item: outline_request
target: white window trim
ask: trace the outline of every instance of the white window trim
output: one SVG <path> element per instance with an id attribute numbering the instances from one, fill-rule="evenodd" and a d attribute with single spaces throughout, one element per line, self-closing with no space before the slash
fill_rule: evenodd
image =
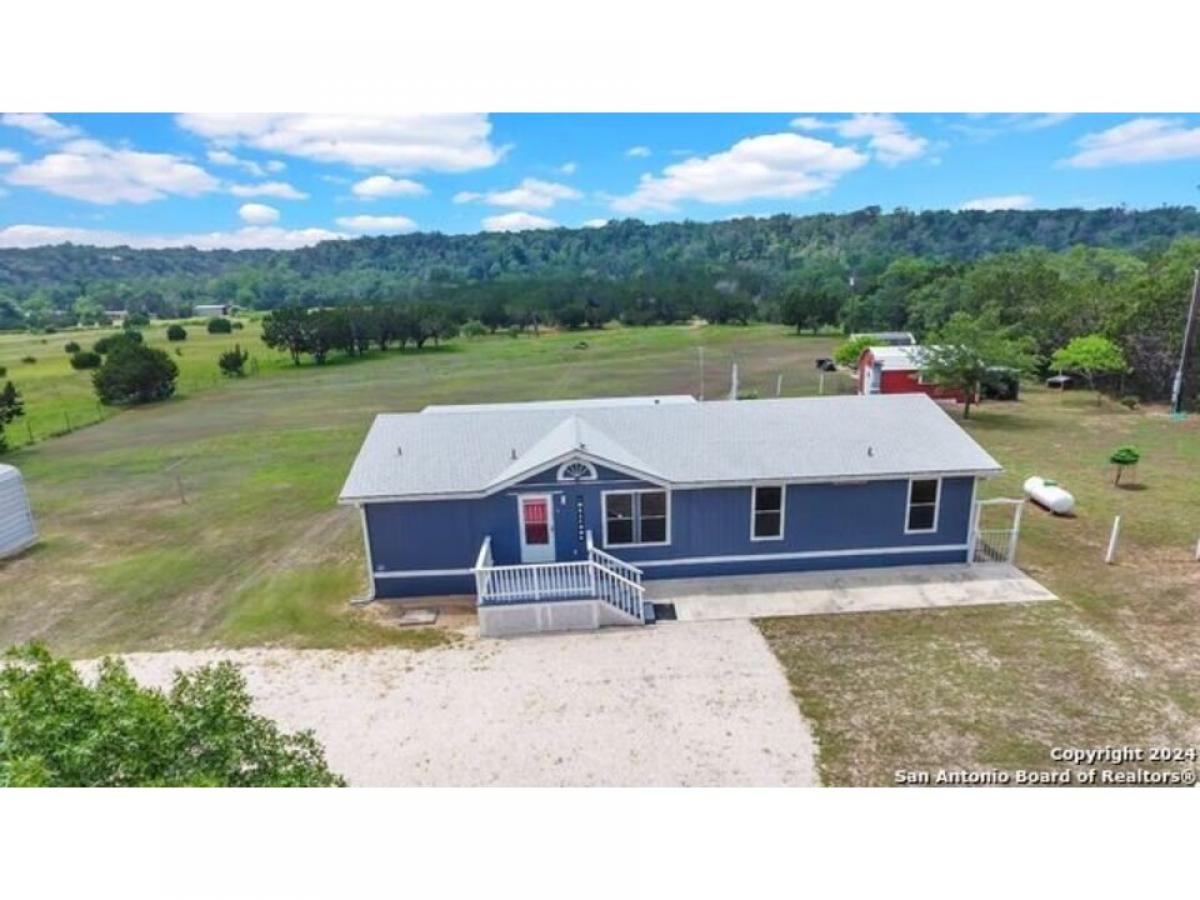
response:
<path id="1" fill-rule="evenodd" d="M 906 503 L 904 509 L 904 534 L 909 535 L 937 533 L 938 529 L 940 514 L 942 483 L 942 477 L 915 477 L 909 478 Z M 909 523 L 912 501 L 913 486 L 916 481 L 936 481 L 933 522 L 932 527 L 921 529 L 909 529 Z"/>
<path id="2" fill-rule="evenodd" d="M 750 540 L 755 542 L 781 541 L 785 539 L 786 527 L 786 511 L 787 485 L 783 483 L 751 485 Z M 757 515 L 757 493 L 760 488 L 779 488 L 781 492 L 780 507 L 779 511 L 780 519 L 779 531 L 778 535 L 762 536 L 755 536 L 755 526 Z"/>
<path id="3" fill-rule="evenodd" d="M 671 544 L 672 519 L 672 491 L 661 488 L 642 488 L 640 489 L 610 490 L 601 492 L 602 506 L 602 529 L 603 545 L 606 549 L 611 546 L 615 549 L 627 549 L 643 547 L 656 547 L 667 546 Z M 609 496 L 616 494 L 622 495 L 643 494 L 647 493 L 665 493 L 666 506 L 666 540 L 661 542 L 647 542 L 610 544 L 608 532 L 608 520 L 607 509 Z"/>
<path id="4" fill-rule="evenodd" d="M 561 464 L 556 473 L 556 481 L 561 482 L 594 481 L 598 480 L 598 473 L 596 467 L 591 463 L 585 460 L 579 459 L 571 459 Z M 577 465 L 587 468 L 589 474 L 579 479 L 565 477 L 566 468 Z"/>

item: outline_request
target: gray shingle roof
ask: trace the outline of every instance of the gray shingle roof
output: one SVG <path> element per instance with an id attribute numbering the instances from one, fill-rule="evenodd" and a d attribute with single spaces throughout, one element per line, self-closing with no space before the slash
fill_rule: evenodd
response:
<path id="1" fill-rule="evenodd" d="M 494 408 L 479 405 L 457 415 L 447 408 L 419 413 L 377 415 L 341 492 L 341 501 L 485 494 L 577 455 L 677 487 L 776 481 L 852 480 L 921 474 L 997 474 L 1001 466 L 924 393 L 696 403 L 638 404 L 502 404 Z"/>

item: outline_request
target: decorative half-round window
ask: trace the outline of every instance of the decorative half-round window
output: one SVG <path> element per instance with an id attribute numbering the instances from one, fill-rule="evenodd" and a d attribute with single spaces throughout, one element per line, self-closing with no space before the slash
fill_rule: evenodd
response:
<path id="1" fill-rule="evenodd" d="M 594 467 L 586 462 L 576 460 L 565 463 L 559 468 L 557 476 L 559 481 L 589 481 L 597 479 L 597 473 Z"/>

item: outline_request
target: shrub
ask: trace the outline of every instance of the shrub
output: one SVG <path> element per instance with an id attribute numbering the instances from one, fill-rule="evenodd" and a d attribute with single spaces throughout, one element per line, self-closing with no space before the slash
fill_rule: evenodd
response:
<path id="1" fill-rule="evenodd" d="M 836 348 L 834 355 L 834 362 L 844 367 L 857 367 L 859 359 L 865 349 L 872 345 L 872 337 L 864 335 L 852 340 L 848 340 Z"/>
<path id="2" fill-rule="evenodd" d="M 93 369 L 97 368 L 101 365 L 103 360 L 99 353 L 92 351 L 80 351 L 73 354 L 70 359 L 71 367 L 77 370 Z"/>
<path id="3" fill-rule="evenodd" d="M 464 323 L 459 331 L 464 337 L 471 338 L 477 338 L 483 336 L 487 333 L 487 328 L 478 319 L 471 319 Z"/>
<path id="4" fill-rule="evenodd" d="M 34 364 L 38 361 L 36 358 L 30 355 L 28 355 L 21 358 L 21 362 L 27 364 Z"/>
<path id="5" fill-rule="evenodd" d="M 234 320 L 231 323 L 232 328 L 235 330 L 241 330 L 244 328 L 244 324 L 240 321 Z"/>
<path id="6" fill-rule="evenodd" d="M 169 692 L 140 687 L 120 660 L 103 659 L 94 685 L 87 684 L 68 661 L 54 658 L 43 646 L 28 645 L 8 651 L 0 682 L 0 786 L 226 786 L 230 787 L 341 786 L 346 782 L 328 768 L 323 749 L 311 732 L 283 733 L 273 721 L 252 712 L 244 678 L 233 664 L 222 662 L 187 673 L 177 672 Z"/>
<path id="7" fill-rule="evenodd" d="M 74 341 L 69 341 L 64 346 L 65 353 L 71 354 L 78 353 L 81 349 L 79 344 Z"/>
<path id="8" fill-rule="evenodd" d="M 1116 466 L 1116 474 L 1114 484 L 1119 484 L 1123 473 L 1126 468 L 1137 465 L 1140 460 L 1140 453 L 1137 448 L 1131 445 L 1122 445 L 1112 452 L 1108 460 Z"/>
<path id="9" fill-rule="evenodd" d="M 209 334 L 228 334 L 232 332 L 232 324 L 228 319 L 221 317 L 209 319 L 206 326 Z"/>
<path id="10" fill-rule="evenodd" d="M 150 317 L 145 313 L 131 313 L 126 316 L 123 324 L 123 328 L 128 329 L 132 329 L 140 327 L 147 327 L 150 323 Z"/>
<path id="11" fill-rule="evenodd" d="M 3 377 L 7 375 L 7 368 L 3 366 L 0 366 L 0 377 Z"/>
<path id="12" fill-rule="evenodd" d="M 139 344 L 143 343 L 143 336 L 139 331 L 124 331 L 109 335 L 95 342 L 92 349 L 97 353 L 104 355 L 111 353 L 115 348 L 122 345 Z"/>
<path id="13" fill-rule="evenodd" d="M 175 342 L 187 340 L 187 331 L 183 326 L 176 323 L 169 326 L 166 331 L 166 336 L 169 341 Z"/>
<path id="14" fill-rule="evenodd" d="M 165 400 L 174 393 L 178 368 L 164 351 L 137 343 L 127 342 L 114 345 L 102 365 L 93 375 L 93 384 L 101 402 L 110 405 L 125 405 Z"/>
<path id="15" fill-rule="evenodd" d="M 1135 395 L 1126 395 L 1120 398 L 1120 403 L 1127 408 L 1131 410 L 1135 409 L 1139 406 L 1140 402 L 1139 398 Z"/>
<path id="16" fill-rule="evenodd" d="M 250 355 L 241 349 L 239 344 L 235 344 L 234 348 L 221 354 L 218 361 L 219 368 L 224 375 L 230 377 L 244 377 L 244 366 Z"/>

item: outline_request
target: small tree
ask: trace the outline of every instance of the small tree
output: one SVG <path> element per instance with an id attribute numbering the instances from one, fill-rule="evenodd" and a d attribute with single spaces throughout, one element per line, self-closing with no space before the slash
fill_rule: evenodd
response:
<path id="1" fill-rule="evenodd" d="M 480 321 L 475 318 L 464 323 L 459 332 L 465 337 L 472 339 L 482 337 L 488 333 L 487 327 Z"/>
<path id="2" fill-rule="evenodd" d="M 1059 372 L 1068 371 L 1077 372 L 1083 375 L 1096 395 L 1097 406 L 1101 401 L 1101 395 L 1096 386 L 1095 380 L 1098 375 L 1119 374 L 1128 371 L 1128 365 L 1120 348 L 1109 339 L 1100 334 L 1090 334 L 1072 339 L 1067 345 L 1055 351 L 1051 359 L 1052 366 Z"/>
<path id="3" fill-rule="evenodd" d="M 93 343 L 93 351 L 102 355 L 108 354 L 117 346 L 143 343 L 143 336 L 139 331 L 124 331 L 109 335 Z"/>
<path id="4" fill-rule="evenodd" d="M 166 399 L 174 393 L 178 368 L 164 351 L 139 344 L 118 344 L 112 349 L 102 365 L 93 375 L 93 383 L 100 401 L 107 405 L 122 405 L 152 402 Z"/>
<path id="5" fill-rule="evenodd" d="M 174 323 L 169 325 L 166 331 L 166 336 L 169 341 L 176 342 L 186 340 L 187 336 L 187 331 L 181 324 Z"/>
<path id="6" fill-rule="evenodd" d="M 975 318 L 962 311 L 954 314 L 940 331 L 931 337 L 920 356 L 922 376 L 927 380 L 949 390 L 962 392 L 964 399 L 963 418 L 968 418 L 973 399 L 979 385 L 989 377 L 989 370 L 1000 366 L 1023 372 L 1031 370 L 1036 361 L 1027 338 L 1014 337 L 1009 330 L 1001 327 L 993 312 Z"/>
<path id="7" fill-rule="evenodd" d="M 872 340 L 870 336 L 864 335 L 845 342 L 838 346 L 834 354 L 834 361 L 839 365 L 846 367 L 856 366 L 864 350 L 872 345 Z"/>
<path id="8" fill-rule="evenodd" d="M 28 645 L 8 651 L 0 678 L 0 786 L 227 786 L 231 787 L 342 786 L 346 782 L 328 768 L 322 748 L 311 732 L 282 733 L 273 721 L 253 713 L 244 678 L 232 664 L 223 662 L 188 673 L 177 672 L 170 692 L 140 687 L 120 660 L 103 659 L 94 685 L 86 684 L 69 661 L 54 658 L 44 647 Z"/>
<path id="9" fill-rule="evenodd" d="M 232 331 L 232 323 L 227 319 L 223 317 L 210 318 L 206 326 L 209 334 L 230 334 Z"/>
<path id="10" fill-rule="evenodd" d="M 5 452 L 8 448 L 7 440 L 5 436 L 5 427 L 19 417 L 24 415 L 24 403 L 22 397 L 10 380 L 0 392 L 0 452 Z M 0 728 L 0 736 L 4 732 Z"/>
<path id="11" fill-rule="evenodd" d="M 98 368 L 102 363 L 102 357 L 97 353 L 93 351 L 80 351 L 73 354 L 70 358 L 70 365 L 76 370 L 85 370 Z"/>
<path id="12" fill-rule="evenodd" d="M 74 341 L 69 341 L 64 346 L 65 353 L 73 354 L 80 351 L 80 345 Z"/>
<path id="13" fill-rule="evenodd" d="M 239 344 L 235 344 L 234 348 L 221 354 L 218 361 L 219 367 L 223 375 L 230 377 L 243 377 L 245 364 L 249 358 L 249 354 L 241 349 Z"/>
<path id="14" fill-rule="evenodd" d="M 1135 467 L 1140 460 L 1140 452 L 1133 445 L 1124 445 L 1115 449 L 1108 460 L 1116 466 L 1114 485 L 1119 485 L 1125 468 Z"/>

